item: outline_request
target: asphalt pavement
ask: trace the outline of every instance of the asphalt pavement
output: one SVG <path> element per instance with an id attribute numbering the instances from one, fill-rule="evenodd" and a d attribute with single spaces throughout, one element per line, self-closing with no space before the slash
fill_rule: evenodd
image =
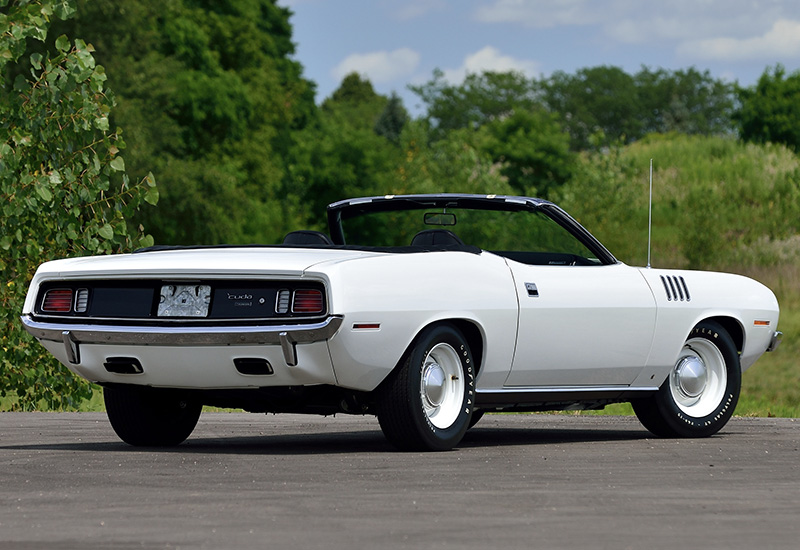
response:
<path id="1" fill-rule="evenodd" d="M 48 550 L 236 548 L 413 549 L 575 548 L 800 549 L 800 420 L 766 418 L 734 418 L 720 434 L 709 439 L 677 440 L 652 438 L 634 418 L 557 415 L 486 415 L 454 451 L 439 453 L 399 453 L 386 443 L 374 418 L 204 413 L 192 437 L 180 447 L 159 450 L 133 448 L 117 440 L 103 413 L 0 413 L 0 549 Z"/>

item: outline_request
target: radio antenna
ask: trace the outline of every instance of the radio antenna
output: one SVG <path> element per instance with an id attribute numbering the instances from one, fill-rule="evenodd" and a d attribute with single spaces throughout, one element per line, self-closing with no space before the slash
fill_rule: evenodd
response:
<path id="1" fill-rule="evenodd" d="M 648 232 L 647 268 L 651 268 L 651 253 L 652 231 L 652 213 L 653 191 L 653 160 L 651 157 L 650 161 L 649 184 L 649 209 Z"/>

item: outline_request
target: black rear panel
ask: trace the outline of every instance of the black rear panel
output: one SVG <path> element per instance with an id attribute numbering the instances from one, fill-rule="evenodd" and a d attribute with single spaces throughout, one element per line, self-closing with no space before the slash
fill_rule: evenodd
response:
<path id="1" fill-rule="evenodd" d="M 181 281 L 157 280 L 85 281 L 51 282 L 42 285 L 38 294 L 34 311 L 36 316 L 80 321 L 99 320 L 137 320 L 155 322 L 185 321 L 200 322 L 214 320 L 252 320 L 280 322 L 324 318 L 327 313 L 327 299 L 324 284 L 314 281 L 246 281 L 216 280 Z M 79 292 L 88 292 L 88 304 L 83 312 L 76 304 L 68 311 L 44 311 L 43 303 L 48 291 L 71 289 L 76 297 Z M 178 289 L 206 297 L 200 306 L 189 314 L 158 306 L 164 299 L 163 294 L 167 288 Z M 294 311 L 293 300 L 297 291 L 317 291 L 321 293 L 322 311 Z"/>

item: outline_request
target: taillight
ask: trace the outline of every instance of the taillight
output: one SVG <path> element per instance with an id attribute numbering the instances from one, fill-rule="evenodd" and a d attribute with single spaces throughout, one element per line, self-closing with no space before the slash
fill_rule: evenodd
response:
<path id="1" fill-rule="evenodd" d="M 296 290 L 294 294 L 293 308 L 292 309 L 294 313 L 317 314 L 322 313 L 324 308 L 323 293 L 318 290 Z"/>
<path id="2" fill-rule="evenodd" d="M 70 313 L 72 309 L 72 305 L 73 291 L 70 289 L 54 289 L 46 292 L 42 304 L 42 311 L 58 313 Z"/>

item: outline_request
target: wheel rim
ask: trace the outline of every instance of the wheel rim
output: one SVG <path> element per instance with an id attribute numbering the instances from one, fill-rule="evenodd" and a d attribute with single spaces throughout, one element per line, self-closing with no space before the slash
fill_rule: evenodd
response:
<path id="1" fill-rule="evenodd" d="M 670 377 L 670 388 L 673 399 L 680 410 L 691 417 L 700 418 L 708 415 L 715 411 L 724 398 L 725 391 L 727 384 L 727 371 L 724 357 L 718 348 L 709 340 L 702 338 L 694 338 L 687 341 L 683 348 Z"/>
<path id="2" fill-rule="evenodd" d="M 438 429 L 447 429 L 455 422 L 461 409 L 464 393 L 465 381 L 462 374 L 461 361 L 455 349 L 447 343 L 439 343 L 428 352 L 423 363 L 420 390 L 424 412 L 429 422 Z"/>

